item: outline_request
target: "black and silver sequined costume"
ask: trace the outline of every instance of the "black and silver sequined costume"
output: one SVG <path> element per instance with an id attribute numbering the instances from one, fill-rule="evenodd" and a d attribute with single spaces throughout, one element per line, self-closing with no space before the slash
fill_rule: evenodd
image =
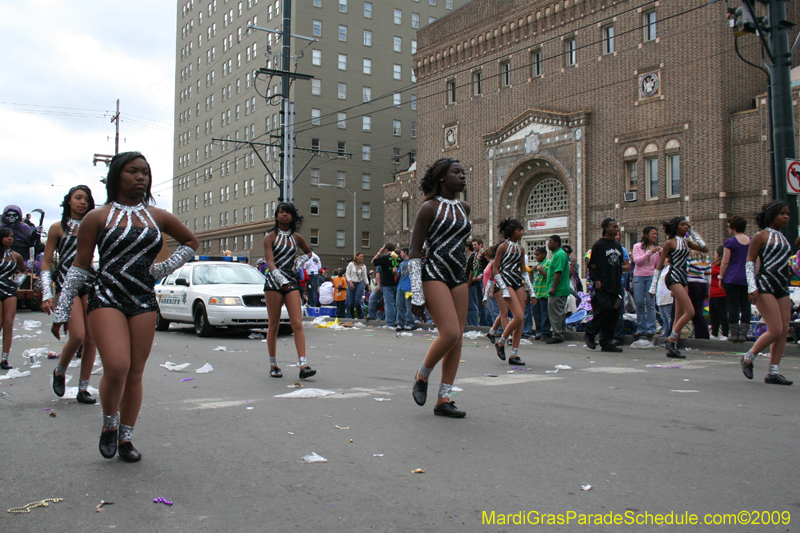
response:
<path id="1" fill-rule="evenodd" d="M 676 247 L 669 255 L 670 263 L 670 269 L 665 278 L 665 283 L 668 288 L 675 284 L 682 284 L 685 288 L 688 284 L 687 267 L 687 262 L 690 252 L 685 237 L 675 235 Z"/>
<path id="2" fill-rule="evenodd" d="M 154 291 L 155 279 L 149 271 L 162 247 L 162 233 L 144 203 L 131 207 L 112 202 L 105 229 L 100 233 L 98 245 L 100 260 L 96 280 L 89 293 L 89 312 L 99 308 L 113 308 L 122 312 L 126 317 L 157 310 L 157 303 Z M 134 217 L 144 224 L 143 228 L 132 226 Z M 122 226 L 122 220 L 126 220 L 126 224 Z"/>
<path id="3" fill-rule="evenodd" d="M 3 255 L 2 261 L 0 261 L 0 301 L 3 301 L 8 298 L 17 296 L 17 285 L 14 279 L 14 276 L 17 271 L 17 264 L 12 255 L 11 250 L 6 250 Z"/>
<path id="4" fill-rule="evenodd" d="M 279 292 L 284 295 L 294 291 L 299 290 L 299 282 L 296 274 L 294 270 L 294 261 L 297 254 L 297 244 L 292 232 L 278 229 L 277 234 L 272 244 L 273 258 L 274 264 L 276 268 L 289 282 L 289 286 L 288 290 L 284 290 L 280 281 L 276 279 L 272 272 L 267 272 L 264 288 L 265 291 L 274 291 Z"/>
<path id="5" fill-rule="evenodd" d="M 504 281 L 509 289 L 515 291 L 523 286 L 523 281 L 520 267 L 520 263 L 523 259 L 524 255 L 520 244 L 507 240 L 506 242 L 508 245 L 504 254 L 501 259 L 501 263 L 499 267 L 499 272 Z"/>
<path id="6" fill-rule="evenodd" d="M 69 228 L 58 241 L 56 248 L 59 258 L 59 264 L 54 277 L 55 291 L 57 294 L 61 292 L 66 275 L 74 260 L 77 253 L 77 235 L 75 235 L 75 229 L 80 223 L 80 221 L 70 218 L 67 223 Z M 78 296 L 81 297 L 88 294 L 91 284 L 87 283 L 79 289 Z"/>
<path id="7" fill-rule="evenodd" d="M 471 226 L 460 200 L 450 200 L 440 197 L 436 197 L 439 205 L 433 221 L 430 225 L 426 237 L 425 256 L 422 271 L 422 281 L 441 281 L 451 288 L 467 282 L 465 240 L 471 233 Z"/>
<path id="8" fill-rule="evenodd" d="M 789 295 L 788 287 L 791 274 L 789 260 L 791 253 L 791 246 L 783 233 L 772 228 L 767 228 L 769 235 L 764 247 L 758 252 L 761 263 L 756 282 L 759 294 L 772 294 L 778 299 Z"/>

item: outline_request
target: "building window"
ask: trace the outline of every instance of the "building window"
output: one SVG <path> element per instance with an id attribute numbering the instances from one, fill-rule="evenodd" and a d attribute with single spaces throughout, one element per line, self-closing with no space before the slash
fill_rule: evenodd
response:
<path id="1" fill-rule="evenodd" d="M 320 96 L 321 94 L 321 80 L 317 79 L 312 79 L 311 82 L 311 94 L 313 95 Z"/>
<path id="2" fill-rule="evenodd" d="M 320 139 L 317 139 L 313 138 L 312 137 L 311 144 L 312 153 L 317 153 L 320 149 Z"/>
<path id="3" fill-rule="evenodd" d="M 655 40 L 657 36 L 656 29 L 656 11 L 651 11 L 643 14 L 644 41 L 650 41 Z"/>
<path id="4" fill-rule="evenodd" d="M 482 71 L 477 71 L 473 73 L 472 77 L 473 81 L 473 96 L 477 96 L 482 94 Z"/>
<path id="5" fill-rule="evenodd" d="M 362 190 L 370 190 L 371 188 L 371 175 L 367 173 L 363 173 L 365 174 L 362 174 Z"/>
<path id="6" fill-rule="evenodd" d="M 416 40 L 412 40 L 411 43 L 411 53 L 414 54 L 417 52 L 417 42 Z"/>
<path id="7" fill-rule="evenodd" d="M 574 38 L 566 41 L 565 44 L 565 56 L 566 66 L 573 66 L 577 63 L 577 59 L 576 42 Z"/>
<path id="8" fill-rule="evenodd" d="M 371 87 L 363 87 L 362 90 L 362 101 L 365 102 L 370 102 L 371 100 Z"/>
<path id="9" fill-rule="evenodd" d="M 417 96 L 415 95 L 411 95 L 411 109 L 414 111 L 418 110 L 417 109 Z"/>
<path id="10" fill-rule="evenodd" d="M 365 116 L 363 117 L 362 118 L 362 131 L 367 132 L 371 131 L 371 117 L 369 116 Z"/>
<path id="11" fill-rule="evenodd" d="M 411 122 L 411 136 L 412 138 L 416 138 L 417 136 L 417 123 L 415 122 Z"/>
<path id="12" fill-rule="evenodd" d="M 436 21 L 437 19 L 436 17 L 430 16 L 428 18 L 428 24 L 430 24 Z"/>
<path id="13" fill-rule="evenodd" d="M 372 32 L 368 30 L 364 30 L 364 35 L 363 42 L 364 46 L 372 46 Z"/>
<path id="14" fill-rule="evenodd" d="M 647 188 L 647 199 L 654 199 L 658 198 L 659 194 L 658 163 L 658 147 L 654 144 L 650 144 L 644 149 L 645 177 Z"/>
<path id="15" fill-rule="evenodd" d="M 394 24 L 399 25 L 403 24 L 402 23 L 402 10 L 398 9 L 394 9 L 393 16 Z"/>
<path id="16" fill-rule="evenodd" d="M 372 18 L 372 7 L 373 7 L 371 2 L 365 2 L 364 5 L 364 17 L 367 18 Z"/>
<path id="17" fill-rule="evenodd" d="M 340 248 L 346 247 L 345 246 L 345 231 L 343 230 L 337 230 L 336 233 L 336 246 Z"/>
<path id="18" fill-rule="evenodd" d="M 310 229 L 310 245 L 315 246 L 319 245 L 319 230 L 317 229 Z"/>
<path id="19" fill-rule="evenodd" d="M 419 22 L 420 18 L 418 13 L 412 13 L 411 16 L 411 24 L 412 28 L 417 29 L 419 28 Z"/>
<path id="20" fill-rule="evenodd" d="M 671 155 L 667 155 L 666 159 L 667 169 L 667 175 L 668 197 L 676 197 L 681 194 L 680 173 L 680 154 L 673 154 Z"/>
<path id="21" fill-rule="evenodd" d="M 345 217 L 346 215 L 346 203 L 347 202 L 339 200 L 341 201 L 337 201 L 337 217 Z"/>
<path id="22" fill-rule="evenodd" d="M 346 100 L 347 86 L 345 83 L 338 83 L 338 89 L 337 93 L 338 99 L 339 99 Z"/>
<path id="23" fill-rule="evenodd" d="M 337 187 L 345 187 L 346 185 L 346 172 L 344 171 L 337 171 Z"/>
<path id="24" fill-rule="evenodd" d="M 320 109 L 316 109 L 312 108 L 311 111 L 311 121 L 312 125 L 320 125 L 320 119 L 321 113 Z"/>
<path id="25" fill-rule="evenodd" d="M 402 230 L 408 230 L 409 228 L 410 208 L 408 199 L 406 198 L 401 202 L 402 220 Z"/>
<path id="26" fill-rule="evenodd" d="M 500 76 L 501 86 L 506 87 L 511 86 L 511 66 L 510 61 L 504 61 L 500 63 Z"/>
<path id="27" fill-rule="evenodd" d="M 526 211 L 526 216 L 543 218 L 547 216 L 552 216 L 553 212 L 569 212 L 569 196 L 566 188 L 560 180 L 553 178 L 545 178 L 536 184 L 530 194 L 527 202 Z"/>
<path id="28" fill-rule="evenodd" d="M 370 246 L 370 232 L 362 232 L 362 248 L 369 248 Z"/>
<path id="29" fill-rule="evenodd" d="M 337 116 L 337 127 L 340 129 L 346 129 L 346 113 L 338 113 Z"/>
<path id="30" fill-rule="evenodd" d="M 399 120 L 393 120 L 393 135 L 396 136 L 400 136 L 401 134 L 401 121 Z"/>
<path id="31" fill-rule="evenodd" d="M 322 6 L 322 0 L 313 0 L 313 6 L 316 7 L 321 8 Z"/>
<path id="32" fill-rule="evenodd" d="M 393 64 L 393 78 L 396 80 L 401 80 L 402 77 L 401 72 L 402 72 L 401 65 L 397 64 Z"/>
<path id="33" fill-rule="evenodd" d="M 337 155 L 340 156 L 345 156 L 346 154 L 346 142 L 341 141 L 337 141 Z"/>
<path id="34" fill-rule="evenodd" d="M 361 207 L 362 215 L 362 219 L 370 219 L 370 203 L 368 202 L 363 202 Z"/>
<path id="35" fill-rule="evenodd" d="M 398 107 L 402 106 L 401 105 L 401 94 L 399 93 L 394 93 L 393 96 L 393 106 Z"/>
<path id="36" fill-rule="evenodd" d="M 445 6 L 447 10 L 452 10 L 453 8 L 453 0 L 445 0 Z"/>
<path id="37" fill-rule="evenodd" d="M 603 54 L 610 54 L 614 53 L 615 49 L 615 43 L 614 39 L 615 34 L 614 26 L 607 26 L 602 29 L 603 50 Z"/>
<path id="38" fill-rule="evenodd" d="M 339 25 L 338 30 L 338 40 L 344 42 L 348 41 L 347 40 L 347 26 L 341 25 Z"/>
<path id="39" fill-rule="evenodd" d="M 363 67 L 362 72 L 367 75 L 371 75 L 372 62 L 371 59 L 364 58 L 363 61 Z"/>
<path id="40" fill-rule="evenodd" d="M 317 66 L 321 66 L 321 50 L 312 50 L 312 65 Z"/>
<path id="41" fill-rule="evenodd" d="M 338 54 L 338 69 L 344 71 L 348 70 L 347 69 L 347 55 L 345 54 Z"/>
<path id="42" fill-rule="evenodd" d="M 393 48 L 394 52 L 402 52 L 402 38 L 400 37 L 395 36 L 393 40 Z"/>
<path id="43" fill-rule="evenodd" d="M 320 181 L 320 170 L 318 169 L 311 169 L 310 172 L 310 181 L 311 185 L 318 185 Z"/>
<path id="44" fill-rule="evenodd" d="M 365 145 L 362 145 L 362 160 L 365 161 L 370 161 L 371 159 L 371 145 L 367 144 L 363 144 Z"/>
<path id="45" fill-rule="evenodd" d="M 322 26 L 322 22 L 317 20 L 313 20 L 312 23 L 312 35 L 316 37 L 320 37 L 321 36 Z"/>
<path id="46" fill-rule="evenodd" d="M 312 199 L 314 198 L 310 199 L 310 213 L 313 215 L 319 215 L 320 211 L 319 204 L 319 199 Z"/>
<path id="47" fill-rule="evenodd" d="M 339 0 L 338 7 L 339 12 L 344 13 L 348 12 L 347 11 L 347 0 Z"/>
<path id="48" fill-rule="evenodd" d="M 452 104 L 456 103 L 456 80 L 449 80 L 447 83 L 447 103 Z"/>
<path id="49" fill-rule="evenodd" d="M 638 174 L 637 161 L 633 160 L 634 161 L 627 161 L 625 164 L 625 168 L 627 188 L 628 191 L 634 191 L 638 190 Z"/>

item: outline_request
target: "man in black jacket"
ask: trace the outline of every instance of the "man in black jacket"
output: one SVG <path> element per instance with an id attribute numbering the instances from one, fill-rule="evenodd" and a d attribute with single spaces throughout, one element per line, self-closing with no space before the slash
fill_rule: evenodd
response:
<path id="1" fill-rule="evenodd" d="M 623 350 L 613 344 L 614 333 L 619 307 L 623 304 L 621 283 L 623 260 L 623 251 L 621 246 L 615 239 L 619 229 L 618 223 L 612 218 L 606 218 L 601 225 L 603 236 L 592 246 L 591 255 L 587 267 L 595 289 L 592 301 L 593 318 L 586 328 L 585 337 L 586 346 L 592 349 L 596 349 L 595 336 L 601 332 L 601 338 L 602 352 L 622 352 Z"/>

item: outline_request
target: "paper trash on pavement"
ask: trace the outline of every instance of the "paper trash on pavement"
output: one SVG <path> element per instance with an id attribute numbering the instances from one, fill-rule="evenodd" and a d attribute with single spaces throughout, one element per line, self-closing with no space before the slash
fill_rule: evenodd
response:
<path id="1" fill-rule="evenodd" d="M 287 398 L 292 399 L 301 398 L 317 398 L 335 394 L 335 391 L 315 388 L 301 388 L 303 389 L 298 389 L 291 392 L 273 396 L 276 398 Z"/>
<path id="2" fill-rule="evenodd" d="M 302 462 L 309 463 L 314 463 L 327 462 L 327 459 L 321 456 L 314 452 L 310 453 L 302 458 Z"/>
<path id="3" fill-rule="evenodd" d="M 190 366 L 191 363 L 186 363 L 178 365 L 173 364 L 173 363 L 168 361 L 164 364 L 159 365 L 169 371 L 180 371 L 189 366 Z"/>
<path id="4" fill-rule="evenodd" d="M 657 349 L 657 347 L 652 341 L 645 339 L 640 339 L 633 342 L 630 346 L 630 348 L 637 349 Z"/>
<path id="5" fill-rule="evenodd" d="M 4 375 L 0 375 L 0 380 L 12 379 L 20 377 L 25 377 L 29 376 L 31 372 L 29 370 L 22 372 L 16 369 L 11 369 Z"/>
<path id="6" fill-rule="evenodd" d="M 42 327 L 42 322 L 33 320 L 25 320 L 23 323 L 23 329 L 28 330 L 35 330 Z"/>
<path id="7" fill-rule="evenodd" d="M 213 371 L 213 367 L 209 363 L 205 363 L 203 367 L 196 369 L 196 373 L 202 374 L 207 373 Z"/>

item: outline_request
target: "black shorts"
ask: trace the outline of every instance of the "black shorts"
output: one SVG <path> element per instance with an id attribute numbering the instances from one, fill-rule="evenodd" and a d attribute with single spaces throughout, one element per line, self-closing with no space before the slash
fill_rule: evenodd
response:
<path id="1" fill-rule="evenodd" d="M 278 289 L 270 288 L 266 283 L 264 287 L 264 292 L 276 292 L 284 296 L 292 292 L 300 290 L 298 286 L 294 281 L 288 284 L 289 288 L 285 290 L 282 288 Z"/>
<path id="2" fill-rule="evenodd" d="M 775 280 L 764 276 L 759 276 L 757 279 L 757 285 L 759 294 L 771 294 L 777 299 L 781 299 L 790 295 L 788 288 Z"/>

